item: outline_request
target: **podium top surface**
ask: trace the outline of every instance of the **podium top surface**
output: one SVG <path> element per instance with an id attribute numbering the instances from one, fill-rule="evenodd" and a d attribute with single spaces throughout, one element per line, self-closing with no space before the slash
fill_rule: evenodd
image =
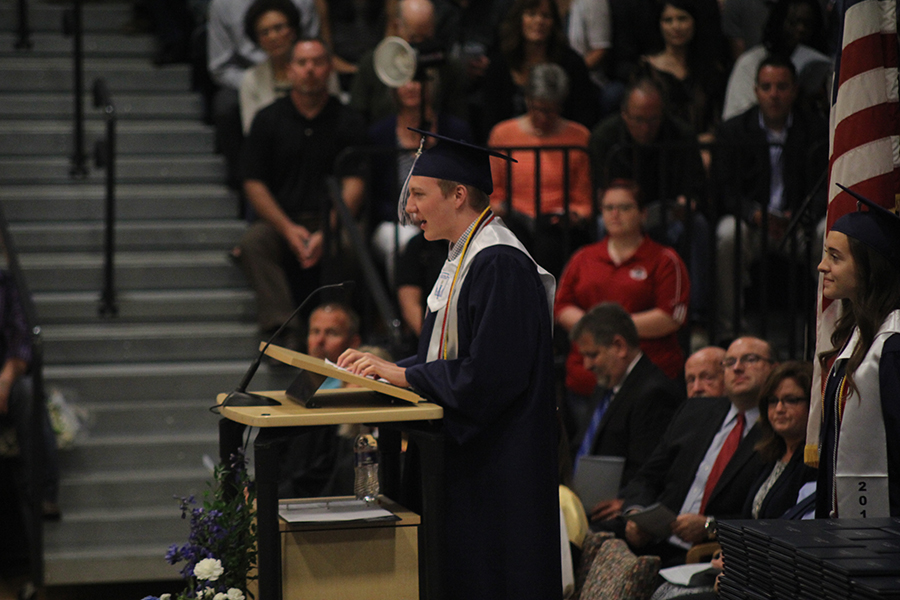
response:
<path id="1" fill-rule="evenodd" d="M 256 406 L 250 407 L 224 406 L 219 409 L 222 416 L 239 423 L 256 427 L 281 427 L 390 422 L 435 420 L 443 418 L 443 409 L 438 405 L 424 400 L 416 404 L 394 401 L 366 389 L 355 388 L 318 391 L 316 398 L 320 400 L 321 408 L 308 408 L 287 397 L 283 391 L 255 392 L 280 402 L 279 406 Z M 227 394 L 223 393 L 217 396 L 218 403 L 223 402 Z"/>
<path id="2" fill-rule="evenodd" d="M 265 354 L 283 363 L 299 369 L 310 371 L 328 377 L 332 377 L 350 385 L 364 388 L 416 404 L 426 400 L 410 389 L 398 387 L 378 380 L 353 374 L 321 359 L 275 345 L 269 345 L 261 344 L 261 349 L 265 348 Z"/>

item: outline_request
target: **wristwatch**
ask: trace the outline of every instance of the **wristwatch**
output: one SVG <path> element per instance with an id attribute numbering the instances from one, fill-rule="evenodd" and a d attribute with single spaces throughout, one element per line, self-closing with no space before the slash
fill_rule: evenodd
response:
<path id="1" fill-rule="evenodd" d="M 709 540 L 715 539 L 717 530 L 717 523 L 715 518 L 711 516 L 708 516 L 705 522 L 704 529 Z"/>

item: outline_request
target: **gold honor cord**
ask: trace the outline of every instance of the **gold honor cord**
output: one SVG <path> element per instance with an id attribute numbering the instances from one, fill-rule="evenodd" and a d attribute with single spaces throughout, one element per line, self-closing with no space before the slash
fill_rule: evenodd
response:
<path id="1" fill-rule="evenodd" d="M 445 314 L 443 319 L 441 335 L 441 358 L 447 360 L 447 331 L 446 327 L 448 318 L 453 291 L 470 243 L 482 226 L 486 220 L 491 210 L 489 205 L 481 214 L 478 218 L 475 225 L 472 229 L 464 244 L 460 259 L 448 292 L 448 299 L 445 310 Z"/>

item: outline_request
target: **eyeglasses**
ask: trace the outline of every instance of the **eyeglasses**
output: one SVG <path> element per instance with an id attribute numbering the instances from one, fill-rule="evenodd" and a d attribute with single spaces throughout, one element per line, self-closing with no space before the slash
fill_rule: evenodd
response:
<path id="1" fill-rule="evenodd" d="M 764 357 L 760 355 L 751 353 L 743 355 L 738 358 L 733 357 L 729 357 L 723 360 L 721 364 L 726 369 L 732 368 L 737 365 L 746 366 L 755 365 L 762 361 L 769 363 L 775 362 L 772 359 Z"/>
<path id="2" fill-rule="evenodd" d="M 780 402 L 786 405 L 797 405 L 809 402 L 809 398 L 798 396 L 788 396 L 781 398 L 773 396 L 767 398 L 767 403 L 770 407 L 775 406 Z"/>

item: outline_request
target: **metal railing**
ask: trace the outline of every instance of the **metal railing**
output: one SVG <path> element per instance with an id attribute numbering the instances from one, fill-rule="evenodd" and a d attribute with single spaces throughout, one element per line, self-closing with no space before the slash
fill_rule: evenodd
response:
<path id="1" fill-rule="evenodd" d="M 696 187 L 698 205 L 695 209 L 691 201 L 678 206 L 684 228 L 683 239 L 677 248 L 691 271 L 692 284 L 701 277 L 705 278 L 705 296 L 710 303 L 707 314 L 699 321 L 707 331 L 711 342 L 717 342 L 727 330 L 729 339 L 748 333 L 766 339 L 771 335 L 778 337 L 777 344 L 792 358 L 810 359 L 814 352 L 815 318 L 815 266 L 819 259 L 813 247 L 816 240 L 816 213 L 825 214 L 824 205 L 816 206 L 827 165 L 827 158 L 817 165 L 824 143 L 806 149 L 806 167 L 811 172 L 820 170 L 822 176 L 806 184 L 810 189 L 803 190 L 804 196 L 792 203 L 800 208 L 791 218 L 789 228 L 775 246 L 770 235 L 772 224 L 767 210 L 762 210 L 757 233 L 759 248 L 754 286 L 747 288 L 743 273 L 745 230 L 751 226 L 741 218 L 735 218 L 733 258 L 734 269 L 726 282 L 719 270 L 720 257 L 717 245 L 717 227 L 726 215 L 744 215 L 745 201 L 740 195 L 730 199 L 731 207 L 723 206 L 725 193 L 717 187 L 716 177 L 703 177 Z M 653 144 L 640 147 L 640 153 L 656 152 L 656 160 L 651 161 L 655 169 L 656 194 L 647 201 L 657 200 L 662 206 L 657 215 L 661 222 L 659 231 L 667 231 L 672 220 L 676 194 L 683 191 L 673 184 L 673 165 L 683 165 L 685 153 L 694 152 L 700 165 L 700 151 L 709 151 L 715 163 L 717 153 L 749 144 L 700 143 L 690 141 Z M 631 169 L 627 176 L 639 182 L 649 176 L 635 157 L 639 152 L 633 145 L 618 145 L 611 151 L 595 179 L 601 183 L 622 175 L 624 165 Z M 724 322 L 718 309 L 722 282 L 730 286 L 735 305 Z M 691 260 L 694 249 L 705 247 L 708 257 L 707 265 L 699 272 Z M 708 240 L 697 240 L 692 226 L 700 220 L 708 226 Z M 770 284 L 773 273 L 781 274 L 786 283 L 780 292 L 773 294 Z M 748 321 L 744 296 L 747 289 L 752 292 L 750 299 L 755 300 L 752 322 Z M 672 239 L 657 239 L 663 243 L 675 246 Z M 780 144 L 764 144 L 766 148 Z"/>
<path id="2" fill-rule="evenodd" d="M 503 203 L 507 217 L 504 221 L 521 237 L 523 225 L 531 239 L 522 239 L 537 262 L 558 277 L 569 256 L 584 243 L 596 239 L 597 207 L 594 201 L 594 186 L 590 176 L 590 159 L 587 147 L 568 145 L 542 146 L 498 146 L 491 149 L 523 158 L 522 154 L 533 154 L 534 164 L 532 176 L 534 193 L 532 210 L 525 214 L 516 209 L 514 200 L 516 183 L 516 178 L 513 173 L 518 167 L 510 161 L 504 161 L 505 173 L 505 197 L 498 198 L 496 189 L 492 199 Z M 544 210 L 544 197 L 547 187 L 544 183 L 544 161 L 548 156 L 561 155 L 561 186 L 558 190 L 562 197 L 562 212 Z M 578 175 L 577 167 L 584 168 L 588 179 L 587 197 L 590 204 L 590 218 L 583 222 L 573 216 L 572 203 L 577 194 L 575 186 L 580 184 L 572 179 Z M 576 168 L 574 154 L 582 158 Z"/>
<path id="3" fill-rule="evenodd" d="M 83 98 L 84 93 L 83 72 L 84 57 L 83 42 L 83 0 L 73 0 L 73 5 L 63 13 L 63 31 L 66 36 L 71 35 L 73 40 L 73 152 L 71 157 L 70 176 L 74 178 L 85 178 L 88 173 L 88 157 L 85 151 L 84 115 Z"/>
<path id="4" fill-rule="evenodd" d="M 116 193 L 116 110 L 107 85 L 104 79 L 96 79 L 93 85 L 93 106 L 103 111 L 106 125 L 104 138 L 97 141 L 95 148 L 95 161 L 98 168 L 106 168 L 105 184 L 104 237 L 104 272 L 99 311 L 100 316 L 116 316 L 118 312 L 115 284 L 115 247 Z"/>
<path id="5" fill-rule="evenodd" d="M 17 0 L 17 15 L 16 40 L 13 47 L 18 50 L 30 50 L 33 46 L 31 39 L 31 29 L 29 23 L 29 11 L 28 0 Z"/>

